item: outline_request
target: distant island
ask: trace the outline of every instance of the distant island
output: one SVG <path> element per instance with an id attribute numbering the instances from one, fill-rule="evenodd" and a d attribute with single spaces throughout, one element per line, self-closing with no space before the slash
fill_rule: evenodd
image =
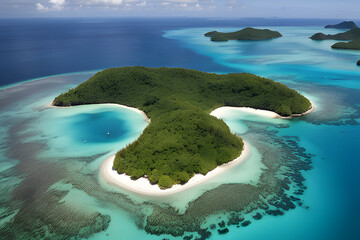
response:
<path id="1" fill-rule="evenodd" d="M 357 63 L 358 66 L 360 66 L 360 59 Z"/>
<path id="2" fill-rule="evenodd" d="M 332 25 L 326 25 L 325 28 L 343 29 L 351 29 L 358 28 L 356 24 L 352 21 L 345 21 L 338 24 Z"/>
<path id="3" fill-rule="evenodd" d="M 331 47 L 335 49 L 347 49 L 356 50 L 360 50 L 360 38 L 359 40 L 355 40 L 348 42 L 339 42 L 332 45 Z"/>
<path id="4" fill-rule="evenodd" d="M 252 28 L 248 27 L 250 28 L 245 28 L 241 30 L 234 32 L 223 33 L 223 32 L 212 31 L 204 34 L 205 37 L 210 37 L 211 41 L 218 41 L 239 40 L 264 40 L 282 37 L 282 36 L 279 32 L 270 30 L 268 29 L 258 29 Z"/>
<path id="5" fill-rule="evenodd" d="M 354 28 L 343 33 L 333 34 L 335 35 L 328 34 L 328 35 L 321 33 L 317 33 L 311 36 L 310 38 L 313 40 L 329 40 L 327 39 L 334 40 L 351 40 L 360 39 L 360 28 Z"/>
<path id="6" fill-rule="evenodd" d="M 55 98 L 53 102 L 54 106 L 71 106 L 87 104 L 114 103 L 137 108 L 143 111 L 151 119 L 151 123 L 147 126 L 139 138 L 116 154 L 113 167 L 120 174 L 125 173 L 135 180 L 141 177 L 147 178 L 152 184 L 156 184 L 163 189 L 169 188 L 175 184 L 184 184 L 197 173 L 206 174 L 218 166 L 231 161 L 241 154 L 244 144 L 241 138 L 231 132 L 225 122 L 208 114 L 213 110 L 223 106 L 248 107 L 273 111 L 283 116 L 289 116 L 306 112 L 312 107 L 310 101 L 297 92 L 280 83 L 248 73 L 233 73 L 222 75 L 202 72 L 194 70 L 175 68 L 124 67 L 109 69 L 99 72 L 86 81 Z"/>
<path id="7" fill-rule="evenodd" d="M 335 49 L 345 49 L 360 50 L 360 28 L 355 28 L 342 33 L 335 34 L 333 35 L 329 35 L 331 34 L 326 35 L 322 33 L 317 33 L 310 37 L 313 40 L 329 40 L 327 39 L 334 40 L 346 40 L 351 42 L 341 42 L 333 44 L 331 47 Z"/>

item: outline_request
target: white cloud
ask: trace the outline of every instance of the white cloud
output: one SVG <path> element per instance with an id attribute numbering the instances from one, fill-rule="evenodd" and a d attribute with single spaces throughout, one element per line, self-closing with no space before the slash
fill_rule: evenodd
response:
<path id="1" fill-rule="evenodd" d="M 51 3 L 55 5 L 59 5 L 60 6 L 65 5 L 66 1 L 64 0 L 49 0 L 49 3 Z"/>
<path id="2" fill-rule="evenodd" d="M 229 1 L 228 2 L 228 7 L 229 9 L 238 8 L 245 8 L 245 5 L 241 3 L 237 0 L 231 0 Z"/>
<path id="3" fill-rule="evenodd" d="M 109 9 L 126 9 L 138 7 L 139 8 L 146 8 L 154 6 L 161 7 L 164 9 L 172 9 L 170 8 L 178 9 L 180 8 L 189 10 L 194 9 L 198 10 L 203 9 L 204 5 L 200 3 L 207 3 L 212 0 L 37 0 L 36 9 L 43 12 L 48 11 L 60 11 L 66 9 L 70 11 L 72 8 L 81 9 L 79 8 L 88 9 L 92 8 Z"/>
<path id="4" fill-rule="evenodd" d="M 63 9 L 65 4 L 66 4 L 66 1 L 64 0 L 49 0 L 49 4 L 50 2 L 53 6 L 52 7 L 53 10 L 57 10 L 59 11 Z"/>
<path id="5" fill-rule="evenodd" d="M 141 7 L 146 6 L 147 2 L 146 1 L 142 1 L 144 2 L 138 3 L 136 5 Z"/>
<path id="6" fill-rule="evenodd" d="M 44 4 L 38 3 L 36 5 L 36 9 L 39 11 L 43 11 L 56 10 L 58 11 L 63 10 L 65 3 L 66 5 L 66 0 L 49 0 L 48 2 L 51 6 L 48 7 L 43 5 Z"/>
<path id="7" fill-rule="evenodd" d="M 199 3 L 199 0 L 169 0 L 159 3 L 163 6 L 172 6 L 185 8 L 192 9 L 201 9 L 201 7 Z"/>
<path id="8" fill-rule="evenodd" d="M 36 3 L 36 9 L 39 11 L 48 11 L 49 9 L 50 8 L 46 7 L 40 3 Z"/>
<path id="9" fill-rule="evenodd" d="M 197 0 L 167 0 L 170 2 L 185 3 L 196 3 L 199 1 Z"/>
<path id="10" fill-rule="evenodd" d="M 123 0 L 91 0 L 86 2 L 88 3 L 86 4 L 91 5 L 98 4 L 113 5 L 119 5 L 123 4 Z"/>

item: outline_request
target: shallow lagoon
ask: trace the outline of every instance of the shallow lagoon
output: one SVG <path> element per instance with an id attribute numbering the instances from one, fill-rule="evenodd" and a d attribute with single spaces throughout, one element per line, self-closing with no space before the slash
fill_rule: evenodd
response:
<path id="1" fill-rule="evenodd" d="M 121 239 L 159 239 L 154 235 L 149 235 L 143 228 L 146 224 L 145 220 L 154 210 L 168 217 L 170 205 L 179 210 L 171 220 L 181 221 L 194 216 L 201 218 L 199 212 L 204 214 L 203 226 L 207 227 L 222 220 L 228 221 L 228 213 L 235 211 L 248 211 L 245 202 L 239 205 L 241 193 L 233 192 L 244 190 L 239 186 L 247 186 L 270 198 L 272 191 L 277 193 L 273 197 L 279 199 L 288 196 L 297 196 L 300 200 L 294 201 L 295 209 L 286 211 L 283 216 L 270 216 L 261 208 L 242 215 L 253 223 L 246 227 L 229 226 L 230 232 L 220 237 L 214 229 L 211 239 L 261 239 L 271 237 L 278 239 L 338 239 L 351 239 L 359 233 L 356 227 L 360 222 L 357 218 L 360 180 L 357 174 L 360 156 L 356 149 L 359 142 L 359 70 L 353 63 L 360 55 L 354 51 L 345 52 L 328 49 L 330 42 L 314 43 L 306 38 L 310 33 L 320 31 L 321 27 L 270 27 L 285 35 L 278 44 L 273 41 L 252 43 L 229 42 L 231 45 L 215 45 L 207 40 L 199 37 L 204 29 L 186 29 L 168 32 L 163 36 L 175 39 L 179 45 L 209 57 L 217 63 L 231 67 L 236 71 L 247 71 L 278 80 L 311 96 L 318 109 L 309 115 L 298 119 L 289 120 L 275 119 L 271 120 L 234 111 L 223 117 L 232 130 L 240 135 L 252 145 L 252 155 L 240 166 L 204 185 L 165 199 L 148 199 L 141 196 L 127 196 L 126 192 L 105 184 L 99 176 L 98 168 L 104 159 L 138 137 L 147 124 L 142 115 L 128 110 L 110 107 L 87 106 L 59 109 L 45 107 L 56 95 L 89 78 L 94 73 L 82 73 L 49 77 L 1 91 L 1 160 L 1 233 L 9 236 L 4 227 L 11 226 L 14 233 L 24 232 L 22 224 L 32 222 L 29 229 L 34 232 L 44 232 L 45 236 L 66 236 L 81 228 L 83 233 L 91 234 L 91 228 L 99 232 L 90 237 L 96 239 L 121 237 Z M 286 176 L 290 179 L 289 188 L 283 193 L 277 187 Z M 261 220 L 253 220 L 254 211 L 264 214 Z M 54 230 L 54 235 L 45 230 L 44 226 Z M 218 186 L 222 183 L 238 183 L 234 185 Z M 93 226 L 103 226 L 107 229 L 103 231 Z M 71 223 L 74 229 L 64 229 Z M 274 51 L 273 43 L 281 49 Z M 192 33 L 197 34 L 197 40 L 192 37 Z M 72 222 L 81 217 L 80 223 Z M 174 238 L 167 234 L 160 237 Z M 47 221 L 40 221 L 44 215 Z M 294 165 L 298 161 L 303 165 Z M 230 204 L 221 205 L 224 201 Z M 294 194 L 300 190 L 302 194 Z"/>

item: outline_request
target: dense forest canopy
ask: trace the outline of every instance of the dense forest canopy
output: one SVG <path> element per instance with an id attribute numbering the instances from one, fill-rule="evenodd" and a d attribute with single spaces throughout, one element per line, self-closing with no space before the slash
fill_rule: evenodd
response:
<path id="1" fill-rule="evenodd" d="M 221 33 L 223 32 L 212 31 L 204 34 L 204 36 L 209 37 L 210 37 L 211 41 L 218 41 L 239 40 L 263 40 L 277 38 L 282 36 L 279 32 L 266 29 L 245 28 L 243 29 L 235 32 Z"/>
<path id="2" fill-rule="evenodd" d="M 125 173 L 136 179 L 146 176 L 152 184 L 157 184 L 162 188 L 168 188 L 177 183 L 185 183 L 196 173 L 205 174 L 220 165 L 238 157 L 242 151 L 243 145 L 242 139 L 231 133 L 227 125 L 221 120 L 209 115 L 212 110 L 222 106 L 249 107 L 274 111 L 283 116 L 303 113 L 311 107 L 310 101 L 297 92 L 279 83 L 247 73 L 234 73 L 222 75 L 177 68 L 124 67 L 108 69 L 100 72 L 78 86 L 59 96 L 54 99 L 54 106 L 71 106 L 85 104 L 114 103 L 121 104 L 137 108 L 145 112 L 151 118 L 151 122 L 138 139 L 117 153 L 115 159 L 113 167 L 120 173 Z"/>

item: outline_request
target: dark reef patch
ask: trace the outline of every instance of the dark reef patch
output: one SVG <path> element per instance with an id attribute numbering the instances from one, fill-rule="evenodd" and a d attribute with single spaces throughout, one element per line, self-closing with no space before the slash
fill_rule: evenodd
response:
<path id="1" fill-rule="evenodd" d="M 259 220 L 263 217 L 262 216 L 260 213 L 256 213 L 253 217 L 253 219 L 258 220 Z"/>
<path id="2" fill-rule="evenodd" d="M 218 232 L 220 235 L 225 234 L 229 232 L 229 229 L 227 228 L 223 228 L 225 229 L 218 229 Z"/>
<path id="3" fill-rule="evenodd" d="M 245 227 L 251 224 L 251 221 L 247 220 L 243 222 L 242 222 L 241 226 L 244 227 Z"/>
<path id="4" fill-rule="evenodd" d="M 241 222 L 244 221 L 244 217 L 242 217 L 239 213 L 233 212 L 229 215 L 228 220 L 228 226 L 233 225 L 237 225 Z"/>
<path id="5" fill-rule="evenodd" d="M 224 221 L 220 221 L 222 222 L 218 223 L 218 225 L 220 228 L 224 228 L 225 226 L 225 222 Z"/>

